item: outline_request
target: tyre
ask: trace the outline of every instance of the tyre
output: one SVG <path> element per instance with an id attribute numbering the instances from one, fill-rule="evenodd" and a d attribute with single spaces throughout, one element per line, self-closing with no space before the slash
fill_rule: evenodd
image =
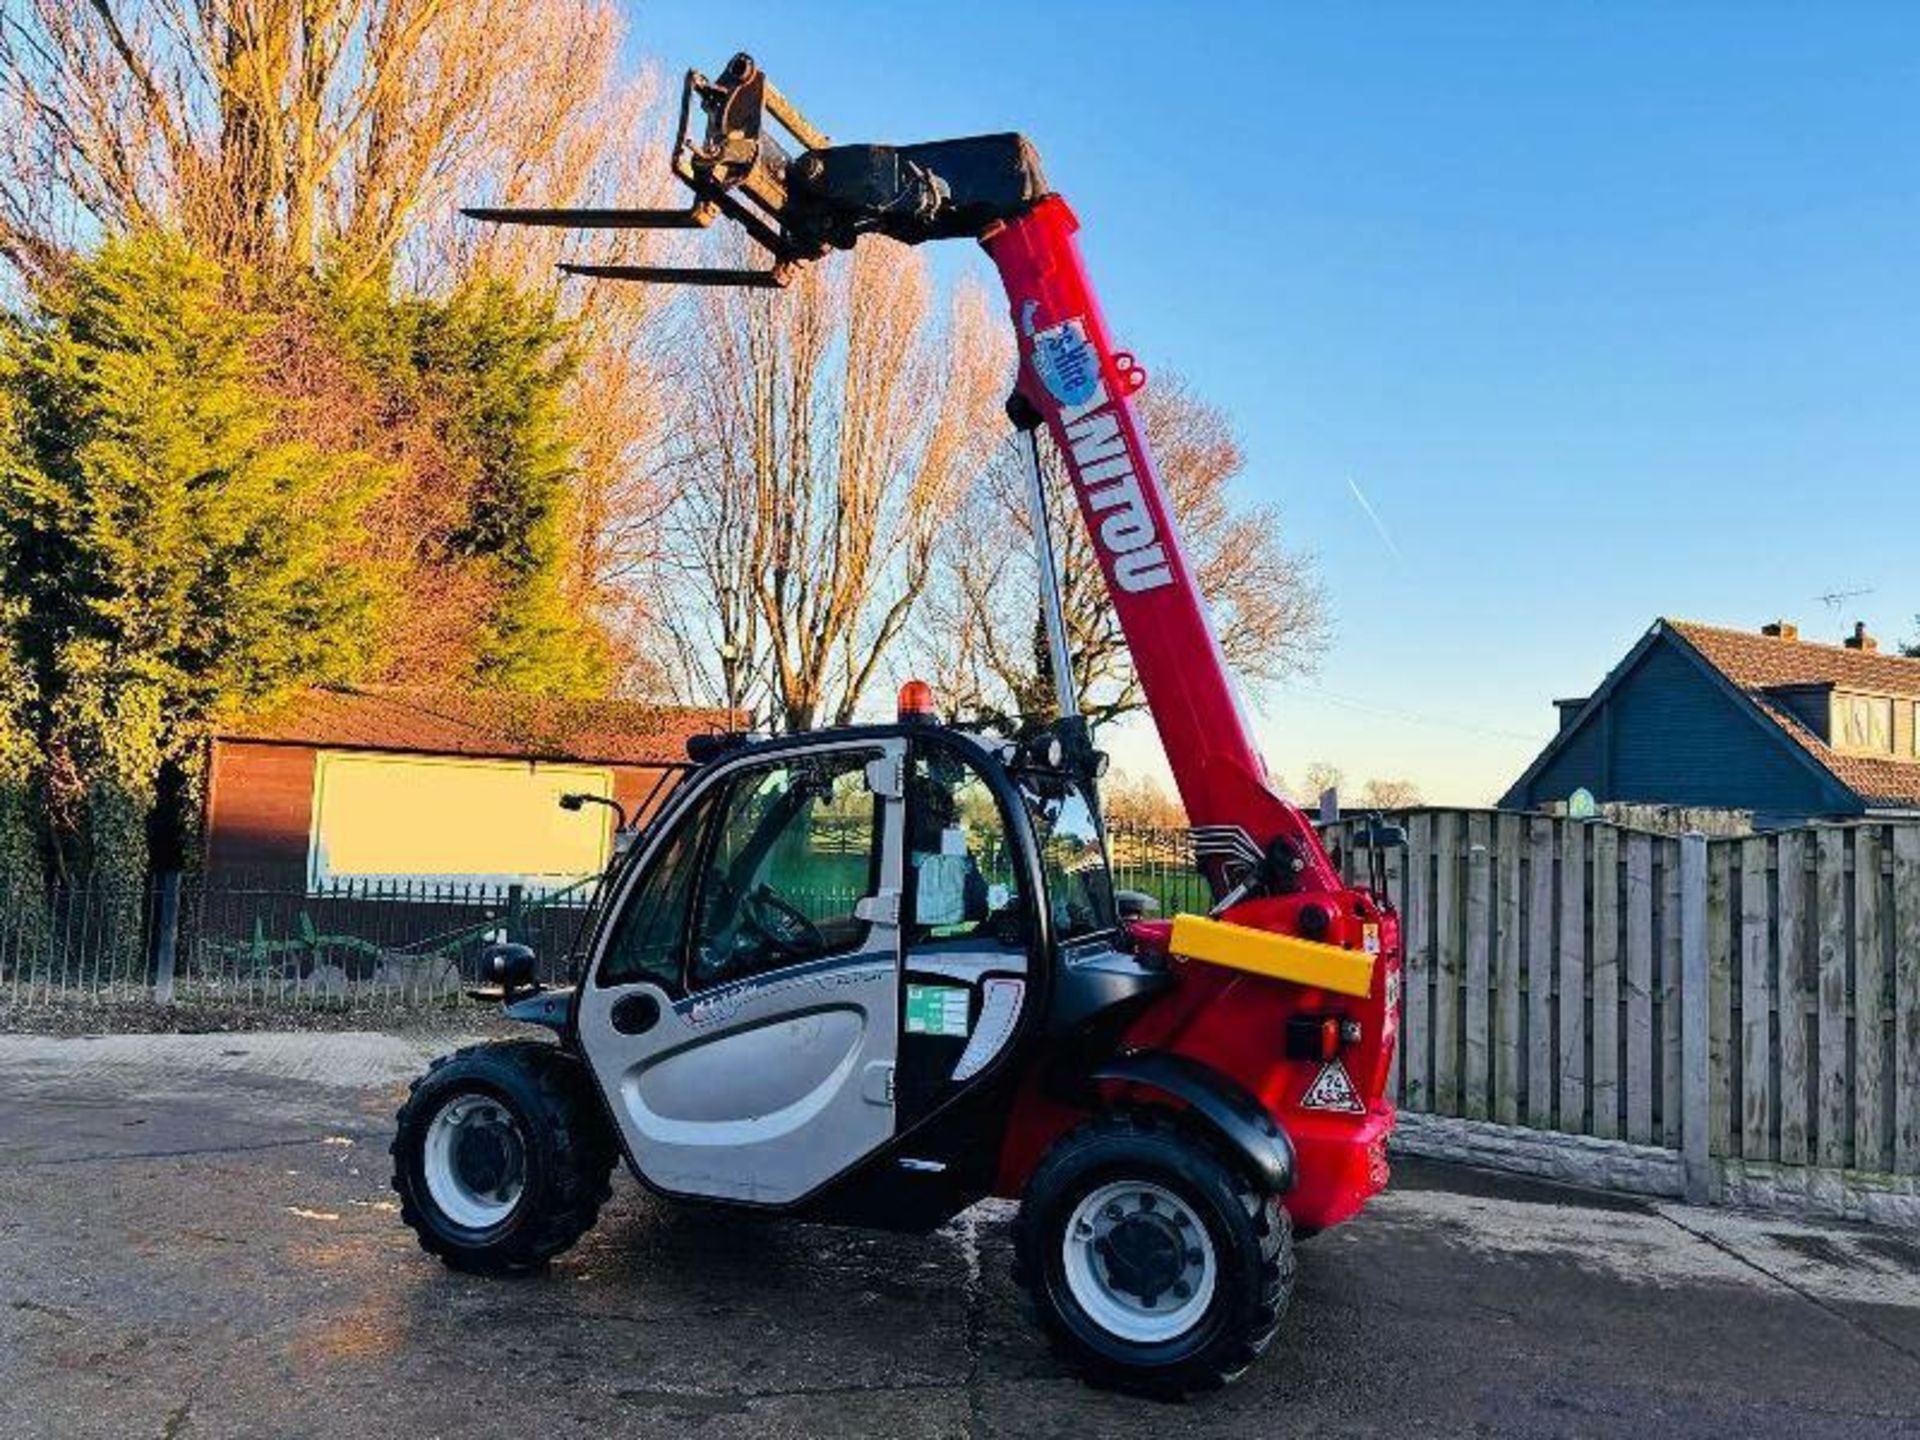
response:
<path id="1" fill-rule="evenodd" d="M 1295 1269 L 1287 1212 L 1213 1145 L 1159 1114 L 1103 1115 L 1065 1136 L 1043 1159 L 1029 1182 L 1014 1229 L 1016 1278 L 1028 1292 L 1053 1348 L 1094 1383 L 1169 1399 L 1220 1386 L 1237 1377 L 1272 1343 L 1291 1295 Z"/>
<path id="2" fill-rule="evenodd" d="M 575 1058 L 551 1044 L 528 1041 L 475 1046 L 438 1059 L 413 1086 L 400 1111 L 391 1152 L 402 1217 L 424 1248 L 458 1270 L 497 1274 L 534 1269 L 566 1249 L 591 1227 L 608 1195 L 616 1149 L 584 1069 Z"/>

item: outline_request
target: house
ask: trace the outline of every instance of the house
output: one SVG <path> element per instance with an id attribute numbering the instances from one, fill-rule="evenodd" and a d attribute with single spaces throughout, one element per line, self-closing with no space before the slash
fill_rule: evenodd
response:
<path id="1" fill-rule="evenodd" d="M 1558 700 L 1559 731 L 1499 802 L 1505 809 L 1542 809 L 1584 788 L 1601 803 L 1748 810 L 1757 828 L 1776 828 L 1808 820 L 1920 815 L 1920 659 L 1882 653 L 1862 624 L 1838 646 L 1802 639 L 1796 626 L 1781 620 L 1753 632 L 1661 618 L 1587 697 Z"/>
<path id="2" fill-rule="evenodd" d="M 688 737 L 725 728 L 726 712 L 604 700 L 583 701 L 393 689 L 316 689 L 299 692 L 274 709 L 221 725 L 210 740 L 204 818 L 206 868 L 211 876 L 318 891 L 341 885 L 520 885 L 554 889 L 599 872 L 613 851 L 613 811 L 599 804 L 563 811 L 559 797 L 573 791 L 613 800 L 636 822 L 650 814 L 686 766 Z"/>

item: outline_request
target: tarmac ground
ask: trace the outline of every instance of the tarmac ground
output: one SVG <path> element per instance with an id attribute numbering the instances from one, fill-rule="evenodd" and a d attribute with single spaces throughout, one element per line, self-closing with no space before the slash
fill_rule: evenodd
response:
<path id="1" fill-rule="evenodd" d="M 622 1176 L 596 1230 L 542 1275 L 508 1282 L 459 1276 L 418 1251 L 387 1189 L 389 1121 L 408 1079 L 450 1041 L 426 1035 L 303 1034 L 0 1036 L 0 1436 L 391 1437 L 730 1435 L 1035 1436 L 1370 1434 L 1879 1436 L 1920 1432 L 1920 1236 L 1606 1197 L 1507 1177 L 1406 1161 L 1364 1217 L 1301 1248 L 1299 1286 L 1278 1347 L 1232 1389 L 1173 1408 L 1086 1389 L 1046 1352 L 1010 1280 L 1006 1206 L 981 1206 L 929 1239 L 760 1220 L 662 1203 Z"/>

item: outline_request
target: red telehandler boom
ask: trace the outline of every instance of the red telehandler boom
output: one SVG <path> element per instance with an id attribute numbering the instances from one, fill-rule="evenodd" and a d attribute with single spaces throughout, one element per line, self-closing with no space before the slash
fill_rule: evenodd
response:
<path id="1" fill-rule="evenodd" d="M 485 209 L 479 220 L 585 229 L 742 227 L 769 257 L 762 270 L 577 263 L 563 268 L 595 278 L 780 289 L 798 268 L 874 233 L 910 244 L 961 237 L 981 243 L 1003 281 L 1021 361 L 1007 413 L 1027 442 L 1043 596 L 1061 719 L 1012 738 L 934 725 L 918 681 L 903 690 L 900 722 L 765 739 L 719 736 L 613 872 L 571 988 L 533 986 L 533 957 L 508 946 L 488 961 L 514 1016 L 558 1030 L 562 1046 L 464 1051 L 423 1078 L 401 1116 L 394 1181 L 422 1243 L 455 1265 L 504 1270 L 545 1260 L 591 1224 L 614 1155 L 663 1194 L 907 1228 L 937 1224 L 987 1193 L 1021 1198 L 1016 1263 L 1056 1344 L 1095 1379 L 1175 1394 L 1232 1378 L 1272 1340 L 1292 1285 L 1291 1239 L 1349 1219 L 1384 1185 L 1402 942 L 1382 877 L 1387 826 L 1369 830 L 1373 884 L 1349 886 L 1305 815 L 1275 791 L 1242 712 L 1131 399 L 1147 377 L 1109 333 L 1075 242 L 1076 220 L 1019 134 L 904 145 L 831 145 L 741 54 L 716 78 L 688 75 L 673 168 L 695 197 L 688 210 Z M 1208 915 L 1154 920 L 1118 912 L 1093 785 L 1104 764 L 1077 712 L 1046 524 L 1038 430 L 1058 448 L 1193 829 L 1195 858 L 1214 896 Z M 871 807 L 869 893 L 834 912 L 804 872 L 815 805 L 831 805 L 840 825 Z"/>

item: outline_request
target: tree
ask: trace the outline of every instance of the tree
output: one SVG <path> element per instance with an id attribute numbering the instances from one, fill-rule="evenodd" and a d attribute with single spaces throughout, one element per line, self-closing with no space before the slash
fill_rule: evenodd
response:
<path id="1" fill-rule="evenodd" d="M 36 695 L 29 672 L 12 642 L 10 606 L 0 605 L 0 941 L 17 952 L 44 932 L 47 918 L 39 828 L 35 820 L 41 808 L 38 802 L 44 780 L 42 747 L 33 728 Z"/>
<path id="2" fill-rule="evenodd" d="M 499 281 L 483 281 L 462 289 L 445 302 L 416 301 L 399 306 L 415 380 L 445 401 L 441 439 L 461 478 L 456 490 L 467 499 L 447 539 L 454 555 L 483 560 L 496 594 L 475 640 L 472 678 L 481 684 L 519 691 L 580 695 L 605 692 L 611 665 L 602 633 L 574 607 L 567 558 L 574 520 L 571 486 L 578 471 L 564 421 L 563 396 L 578 359 L 548 299 L 516 293 Z"/>
<path id="3" fill-rule="evenodd" d="M 1246 461 L 1225 413 L 1196 396 L 1177 376 L 1157 378 L 1140 396 L 1142 420 L 1226 659 L 1252 689 L 1311 668 L 1327 641 L 1325 609 L 1310 557 L 1284 547 L 1278 515 L 1271 507 L 1238 504 L 1234 491 Z M 1045 633 L 1038 606 L 1023 441 L 1002 445 L 970 494 L 939 555 L 943 573 L 920 633 L 921 647 L 954 690 L 956 706 L 1002 726 L 1052 714 L 1055 704 Z M 1099 565 L 1056 452 L 1043 446 L 1049 519 L 1080 708 L 1098 726 L 1139 708 L 1145 703 Z"/>
<path id="4" fill-rule="evenodd" d="M 1116 772 L 1100 786 L 1100 798 L 1105 816 L 1111 823 L 1149 829 L 1184 829 L 1187 823 L 1186 813 L 1180 801 L 1152 776 Z"/>
<path id="5" fill-rule="evenodd" d="M 1299 792 L 1301 804 L 1310 807 L 1317 806 L 1322 796 L 1329 790 L 1338 792 L 1344 781 L 1344 771 L 1339 767 L 1327 761 L 1314 761 L 1307 766 Z"/>
<path id="6" fill-rule="evenodd" d="M 51 752 L 54 804 L 80 820 L 93 861 L 142 868 L 146 822 L 163 762 L 184 763 L 207 722 L 234 708 L 253 705 L 290 685 L 352 678 L 371 655 L 376 596 L 367 576 L 339 553 L 382 475 L 364 454 L 334 455 L 276 437 L 280 416 L 255 383 L 250 346 L 259 326 L 226 303 L 227 275 L 176 239 L 149 235 L 115 240 L 36 295 L 39 314 L 11 335 L 21 460 L 0 477 L 0 544 L 9 554 L 14 641 L 37 689 L 41 736 Z"/>
<path id="7" fill-rule="evenodd" d="M 37 817 L 38 792 L 43 782 L 44 752 L 34 728 L 39 695 L 30 669 L 18 643 L 18 628 L 25 612 L 24 599 L 0 587 L 0 914 L 9 918 L 0 927 L 0 942 L 19 948 L 24 937 L 37 936 L 46 921 Z M 18 359 L 14 346 L 0 347 L 0 494 L 25 480 L 27 467 L 17 395 Z M 0 575 L 17 574 L 12 538 L 0 529 Z"/>
<path id="8" fill-rule="evenodd" d="M 788 292 L 712 291 L 687 308 L 687 374 L 677 389 L 666 477 L 677 498 L 670 512 L 666 577 L 673 590 L 671 667 L 683 696 L 761 706 L 783 731 L 848 721 L 909 624 L 929 582 L 931 554 L 953 525 L 966 484 L 991 444 L 1003 370 L 979 293 L 962 290 L 943 322 L 937 318 L 925 259 L 907 247 L 873 237 L 851 254 L 810 266 Z"/>
<path id="9" fill-rule="evenodd" d="M 1361 808 L 1371 810 L 1394 810 L 1412 808 L 1422 803 L 1421 790 L 1412 780 L 1374 778 L 1368 780 L 1360 792 L 1359 803 Z"/>
<path id="10" fill-rule="evenodd" d="M 267 271 L 342 265 L 359 277 L 382 273 L 449 223 L 453 198 L 508 193 L 592 174 L 610 146 L 628 144 L 635 83 L 619 70 L 621 27 L 614 7 L 599 0 L 51 0 L 16 0 L 0 30 L 0 106 L 8 127 L 0 164 L 0 251 L 29 273 L 46 274 L 94 236 L 154 226 L 171 228 L 220 262 Z M 555 204 L 575 198 L 549 189 Z"/>
<path id="11" fill-rule="evenodd" d="M 1914 639 L 1901 643 L 1900 652 L 1905 657 L 1920 658 L 1920 615 L 1916 615 L 1915 620 L 1916 628 L 1916 635 Z"/>
<path id="12" fill-rule="evenodd" d="M 560 285 L 552 262 L 582 242 L 562 231 L 483 226 L 459 217 L 455 204 L 660 204 L 666 178 L 652 76 L 625 63 L 620 11 L 607 0 L 15 0 L 0 18 L 0 255 L 31 283 L 50 283 L 103 237 L 158 227 L 251 282 L 245 308 L 283 320 L 279 339 L 301 338 L 304 280 L 350 295 L 473 296 L 490 279 L 553 298 L 571 339 L 563 410 L 578 520 L 553 537 L 559 594 L 523 597 L 550 615 L 575 607 L 637 629 L 649 618 L 641 590 L 613 593 L 652 558 L 659 509 L 653 477 L 639 461 L 659 420 L 648 318 L 661 302 L 654 286 Z M 427 637 L 431 623 L 457 624 L 491 599 L 472 567 L 414 571 L 408 619 L 426 640 L 415 660 L 448 652 Z M 594 259 L 645 259 L 657 241 L 633 234 L 592 241 Z M 429 445 L 422 474 L 397 477 L 413 497 L 449 479 Z M 341 356 L 282 349 L 294 372 L 339 365 Z M 498 638 L 510 652 L 527 639 L 518 631 Z"/>

